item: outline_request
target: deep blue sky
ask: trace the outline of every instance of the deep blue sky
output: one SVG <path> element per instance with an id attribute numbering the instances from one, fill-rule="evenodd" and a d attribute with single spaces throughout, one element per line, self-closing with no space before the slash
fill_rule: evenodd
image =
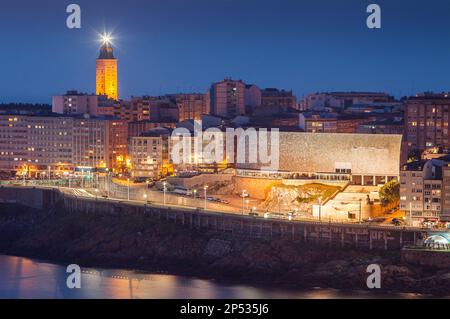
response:
<path id="1" fill-rule="evenodd" d="M 62 93 L 71 88 L 92 93 L 95 89 L 95 60 L 98 54 L 96 34 L 104 29 L 113 30 L 116 37 L 115 55 L 119 60 L 119 94 L 123 99 L 132 95 L 172 93 L 182 91 L 205 91 L 211 83 L 228 76 L 264 87 L 276 87 L 292 89 L 299 98 L 308 92 L 334 90 L 363 90 L 386 91 L 398 96 L 426 90 L 450 90 L 450 0 L 409 1 L 391 0 L 218 0 L 71 0 L 2 0 L 0 6 L 0 102 L 20 101 L 25 102 L 50 102 L 52 95 Z M 82 30 L 67 30 L 65 8 L 69 3 L 78 3 L 82 9 Z M 369 30 L 366 26 L 366 6 L 371 3 L 379 3 L 382 9 L 382 30 Z"/>

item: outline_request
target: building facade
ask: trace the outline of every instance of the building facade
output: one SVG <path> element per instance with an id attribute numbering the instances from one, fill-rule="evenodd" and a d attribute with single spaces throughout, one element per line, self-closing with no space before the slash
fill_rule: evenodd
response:
<path id="1" fill-rule="evenodd" d="M 310 109 L 337 108 L 341 109 L 350 107 L 356 104 L 385 103 L 395 102 L 395 99 L 388 94 L 380 92 L 322 92 L 320 93 L 316 93 L 310 94 L 303 98 L 302 103 L 302 107 L 309 110 Z"/>
<path id="2" fill-rule="evenodd" d="M 131 161 L 131 176 L 134 178 L 145 178 L 158 179 L 167 175 L 169 163 L 168 162 L 169 155 L 168 154 L 168 147 L 169 131 L 165 129 L 156 129 L 143 133 L 139 136 L 129 138 L 129 154 Z"/>
<path id="3" fill-rule="evenodd" d="M 406 100 L 404 104 L 405 112 L 405 133 L 409 151 L 423 151 L 429 148 L 436 147 L 442 147 L 446 149 L 450 149 L 449 122 L 450 96 L 447 94 L 421 94 Z"/>
<path id="4" fill-rule="evenodd" d="M 400 209 L 405 212 L 410 224 L 416 226 L 422 226 L 424 222 L 438 222 L 443 216 L 445 204 L 448 204 L 449 192 L 446 178 L 443 173 L 446 171 L 445 175 L 450 175 L 448 172 L 448 164 L 446 160 L 438 159 L 424 160 L 417 161 L 403 165 L 401 169 L 400 180 Z"/>
<path id="5" fill-rule="evenodd" d="M 360 125 L 369 121 L 373 120 L 373 118 L 361 115 L 360 116 L 346 115 L 342 115 L 334 113 L 318 113 L 304 112 L 299 114 L 299 124 L 300 128 L 306 132 L 315 133 L 356 133 Z"/>
<path id="6" fill-rule="evenodd" d="M 287 108 L 297 108 L 297 102 L 296 98 L 291 91 L 281 90 L 274 88 L 267 88 L 261 91 L 261 106 L 279 106 Z"/>
<path id="7" fill-rule="evenodd" d="M 243 176 L 262 177 L 295 178 L 302 176 L 310 178 L 343 181 L 348 181 L 353 184 L 362 185 L 379 185 L 391 180 L 399 178 L 401 147 L 402 135 L 341 134 L 327 133 L 279 132 L 279 164 L 276 171 L 264 171 L 262 167 L 267 167 L 267 164 L 259 163 L 237 163 L 238 174 Z"/>
<path id="8" fill-rule="evenodd" d="M 239 115 L 245 115 L 246 111 L 245 104 L 245 93 L 246 87 L 244 82 L 240 80 L 225 79 L 225 80 L 213 84 L 209 92 L 210 106 L 210 114 L 223 117 L 233 117 Z"/>
<path id="9" fill-rule="evenodd" d="M 127 136 L 127 127 L 126 122 L 111 118 L 94 118 L 86 116 L 65 116 L 57 115 L 41 116 L 19 115 L 0 115 L 0 171 L 10 174 L 14 174 L 20 171 L 26 172 L 27 176 L 41 176 L 50 172 L 54 174 L 72 171 L 78 167 L 101 168 L 114 168 L 114 158 L 121 155 L 126 156 Z"/>
<path id="10" fill-rule="evenodd" d="M 209 114 L 209 104 L 207 100 L 207 94 L 176 94 L 175 97 L 178 106 L 179 112 L 179 121 L 189 120 L 187 119 L 200 120 L 202 115 Z"/>

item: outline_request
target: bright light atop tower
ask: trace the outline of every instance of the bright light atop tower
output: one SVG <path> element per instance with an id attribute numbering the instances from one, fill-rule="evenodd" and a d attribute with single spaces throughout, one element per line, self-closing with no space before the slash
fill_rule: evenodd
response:
<path id="1" fill-rule="evenodd" d="M 101 40 L 102 44 L 106 45 L 107 44 L 111 44 L 113 39 L 111 35 L 112 34 L 107 34 L 105 33 L 101 35 Z"/>

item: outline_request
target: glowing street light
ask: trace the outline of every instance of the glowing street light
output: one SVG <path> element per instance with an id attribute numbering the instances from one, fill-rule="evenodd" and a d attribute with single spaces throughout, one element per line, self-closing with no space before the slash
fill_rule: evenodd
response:
<path id="1" fill-rule="evenodd" d="M 195 200 L 196 198 L 197 191 L 195 188 L 193 191 L 193 196 Z"/>

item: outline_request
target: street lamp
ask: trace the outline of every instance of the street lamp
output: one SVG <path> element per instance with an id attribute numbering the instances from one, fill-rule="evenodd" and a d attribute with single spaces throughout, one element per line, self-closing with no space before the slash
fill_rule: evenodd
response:
<path id="1" fill-rule="evenodd" d="M 130 180 L 128 177 L 127 182 L 127 198 L 129 202 L 130 199 Z"/>
<path id="2" fill-rule="evenodd" d="M 193 196 L 195 200 L 196 198 L 197 191 L 195 188 L 193 191 Z"/>
<path id="3" fill-rule="evenodd" d="M 412 203 L 410 200 L 409 207 L 409 225 L 412 226 L 413 226 L 412 215 Z"/>
<path id="4" fill-rule="evenodd" d="M 245 196 L 247 192 L 244 188 L 242 191 L 242 214 L 246 213 L 245 212 Z"/>
<path id="5" fill-rule="evenodd" d="M 167 186 L 167 182 L 164 182 L 163 185 L 164 199 L 164 205 L 166 205 L 166 196 Z"/>
<path id="6" fill-rule="evenodd" d="M 97 187 L 95 190 L 96 195 L 96 199 L 98 199 L 98 191 L 99 191 Z"/>
<path id="7" fill-rule="evenodd" d="M 205 185 L 204 188 L 204 208 L 206 211 L 207 207 L 207 193 L 208 185 Z"/>
<path id="8" fill-rule="evenodd" d="M 246 202 L 246 209 L 248 212 L 249 206 L 249 200 L 248 199 L 244 202 Z"/>
<path id="9" fill-rule="evenodd" d="M 319 200 L 319 222 L 321 222 L 321 215 L 322 205 L 322 201 L 320 197 Z"/>
<path id="10" fill-rule="evenodd" d="M 360 197 L 359 202 L 359 223 L 363 222 L 362 221 L 362 200 Z"/>

